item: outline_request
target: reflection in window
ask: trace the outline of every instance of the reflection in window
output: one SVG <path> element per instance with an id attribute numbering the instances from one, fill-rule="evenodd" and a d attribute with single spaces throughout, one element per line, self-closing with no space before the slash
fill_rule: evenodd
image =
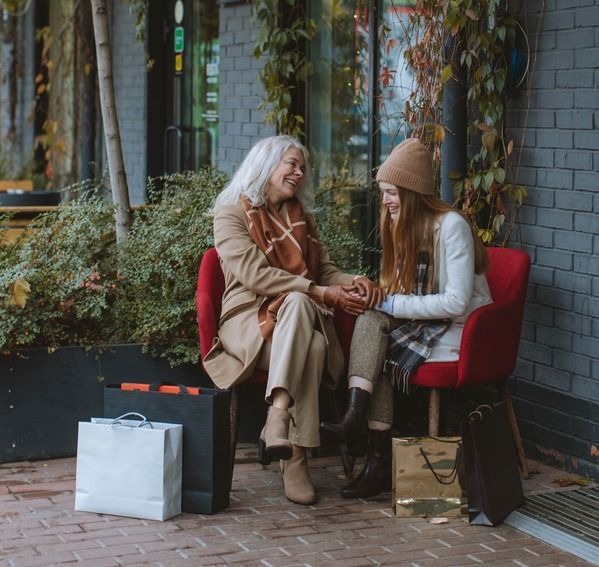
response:
<path id="1" fill-rule="evenodd" d="M 381 26 L 379 26 L 380 47 L 379 52 L 379 81 L 380 103 L 379 108 L 380 142 L 378 146 L 380 150 L 379 161 L 383 161 L 392 149 L 407 136 L 406 125 L 403 119 L 404 104 L 413 85 L 413 73 L 408 67 L 403 53 L 408 43 L 409 15 L 416 0 L 384 0 L 383 5 Z"/>
<path id="2" fill-rule="evenodd" d="M 317 34 L 310 43 L 310 58 L 314 65 L 314 74 L 310 81 L 308 123 L 308 137 L 313 161 L 321 175 L 330 171 L 348 168 L 354 176 L 365 177 L 367 164 L 368 140 L 368 36 L 368 0 L 324 0 L 312 3 L 310 16 L 318 22 Z"/>
<path id="3" fill-rule="evenodd" d="M 219 69 L 218 8 L 216 0 L 193 0 L 192 20 L 191 24 L 190 59 L 186 62 L 187 68 L 184 77 L 183 124 L 188 128 L 192 135 L 191 143 L 184 144 L 185 153 L 194 152 L 183 162 L 192 165 L 191 169 L 197 169 L 204 165 L 217 165 L 218 133 L 218 77 Z"/>
<path id="4" fill-rule="evenodd" d="M 402 116 L 406 94 L 412 83 L 411 72 L 407 69 L 403 55 L 409 14 L 414 0 L 316 0 L 309 3 L 311 16 L 317 23 L 317 33 L 310 43 L 310 58 L 314 66 L 314 73 L 309 82 L 307 105 L 307 134 L 317 184 L 333 187 L 331 199 L 346 200 L 355 235 L 371 245 L 375 244 L 375 227 L 378 216 L 377 193 L 373 193 L 369 185 L 373 172 L 368 169 L 380 163 L 407 134 L 402 126 Z M 377 64 L 371 65 L 369 44 L 377 45 Z M 374 266 L 377 262 L 371 254 L 365 261 Z M 371 2 L 377 2 L 376 11 Z"/>

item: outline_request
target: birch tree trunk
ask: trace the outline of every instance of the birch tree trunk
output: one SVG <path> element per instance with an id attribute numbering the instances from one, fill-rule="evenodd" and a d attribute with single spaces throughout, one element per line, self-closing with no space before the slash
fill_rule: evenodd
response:
<path id="1" fill-rule="evenodd" d="M 131 225 L 131 214 L 128 190 L 123 158 L 116 106 L 112 70 L 112 61 L 107 12 L 106 0 L 91 0 L 93 21 L 97 58 L 99 91 L 110 181 L 113 200 L 116 206 L 115 223 L 117 243 L 121 243 L 126 237 Z"/>

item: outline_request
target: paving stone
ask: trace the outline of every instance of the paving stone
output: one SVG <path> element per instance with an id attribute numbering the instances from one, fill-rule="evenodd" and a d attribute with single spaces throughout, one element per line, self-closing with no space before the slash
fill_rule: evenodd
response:
<path id="1" fill-rule="evenodd" d="M 261 567 L 403 565 L 414 567 L 492 564 L 496 567 L 507 565 L 514 567 L 561 565 L 569 567 L 581 565 L 585 562 L 505 525 L 490 528 L 470 525 L 461 517 L 449 518 L 447 524 L 433 525 L 425 518 L 395 518 L 389 493 L 369 500 L 346 500 L 340 497 L 339 488 L 344 485 L 339 460 L 334 456 L 311 459 L 311 474 L 319 496 L 317 504 L 305 507 L 293 504 L 284 498 L 280 476 L 276 466 L 263 467 L 248 461 L 247 451 L 236 466 L 230 508 L 214 515 L 183 514 L 164 522 L 151 521 L 74 511 L 74 493 L 75 459 L 61 459 L 32 463 L 0 464 L 0 567 L 34 566 L 38 565 L 135 566 L 257 565 Z M 531 468 L 539 472 L 524 483 L 526 493 L 556 489 L 552 481 L 565 473 L 537 463 L 531 463 Z"/>

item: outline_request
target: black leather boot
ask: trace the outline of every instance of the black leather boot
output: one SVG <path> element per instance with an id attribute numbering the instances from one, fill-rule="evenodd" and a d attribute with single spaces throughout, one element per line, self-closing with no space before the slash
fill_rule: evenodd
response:
<path id="1" fill-rule="evenodd" d="M 348 407 L 345 414 L 342 419 L 341 423 L 335 424 L 324 422 L 320 423 L 320 430 L 323 435 L 333 438 L 339 442 L 345 443 L 349 454 L 357 457 L 362 456 L 366 453 L 368 442 L 368 431 L 366 414 L 370 397 L 370 393 L 360 388 L 355 387 L 349 389 L 349 394 Z"/>
<path id="2" fill-rule="evenodd" d="M 391 437 L 390 430 L 384 431 L 379 431 L 369 430 L 369 442 L 367 460 L 362 470 L 356 478 L 348 485 L 342 489 L 341 493 L 344 498 L 365 498 L 375 496 L 383 492 L 391 490 Z"/>

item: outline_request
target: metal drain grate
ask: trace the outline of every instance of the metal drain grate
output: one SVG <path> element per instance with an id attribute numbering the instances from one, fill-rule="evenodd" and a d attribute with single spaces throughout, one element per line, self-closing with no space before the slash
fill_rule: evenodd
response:
<path id="1" fill-rule="evenodd" d="M 524 506 L 512 513 L 504 522 L 509 525 L 557 547 L 593 563 L 599 565 L 599 487 L 582 489 L 567 490 L 544 493 L 526 497 Z"/>

